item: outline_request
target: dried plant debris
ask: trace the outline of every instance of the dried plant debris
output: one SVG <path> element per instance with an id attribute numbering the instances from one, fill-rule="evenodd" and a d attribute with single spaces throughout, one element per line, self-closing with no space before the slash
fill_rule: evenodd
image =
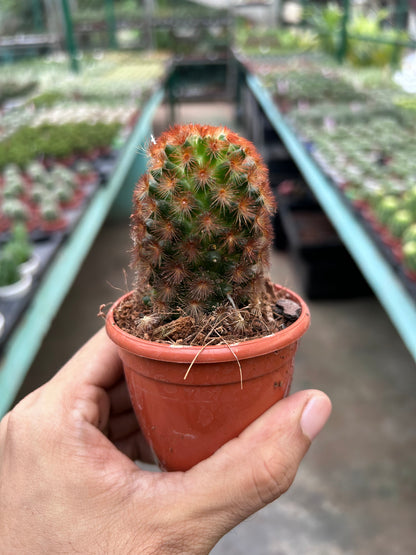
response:
<path id="1" fill-rule="evenodd" d="M 136 337 L 151 341 L 165 343 L 203 346 L 209 344 L 233 343 L 256 338 L 275 333 L 284 329 L 291 324 L 300 316 L 301 308 L 298 303 L 287 297 L 284 290 L 275 292 L 270 286 L 264 301 L 258 306 L 239 309 L 229 303 L 218 306 L 210 315 L 198 320 L 179 311 L 167 313 L 151 313 L 149 308 L 139 301 L 140 296 L 133 294 L 120 303 L 114 313 L 114 317 L 117 325 L 126 332 Z"/>

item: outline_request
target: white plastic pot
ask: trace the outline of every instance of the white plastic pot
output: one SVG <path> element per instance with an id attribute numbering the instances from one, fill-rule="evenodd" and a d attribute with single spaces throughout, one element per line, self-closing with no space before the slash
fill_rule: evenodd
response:
<path id="1" fill-rule="evenodd" d="M 26 275 L 21 275 L 21 279 L 13 284 L 5 286 L 0 286 L 0 299 L 5 300 L 12 300 L 20 298 L 24 296 L 30 290 L 32 283 L 32 274 L 24 274 Z"/>
<path id="2" fill-rule="evenodd" d="M 27 274 L 31 275 L 35 274 L 38 269 L 40 265 L 40 260 L 39 256 L 35 253 L 33 253 L 30 259 L 23 263 L 19 265 L 19 270 L 22 276 L 23 275 L 27 275 Z"/>
<path id="3" fill-rule="evenodd" d="M 5 327 L 5 319 L 4 315 L 0 312 L 0 338 L 3 335 Z"/>

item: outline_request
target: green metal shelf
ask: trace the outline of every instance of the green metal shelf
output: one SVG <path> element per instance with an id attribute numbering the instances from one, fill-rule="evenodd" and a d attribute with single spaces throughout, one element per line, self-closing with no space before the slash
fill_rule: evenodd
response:
<path id="1" fill-rule="evenodd" d="M 0 419 L 10 407 L 37 353 L 55 315 L 58 311 L 97 235 L 110 209 L 118 215 L 129 213 L 130 209 L 132 191 L 137 175 L 143 173 L 146 163 L 145 156 L 139 147 L 149 141 L 154 113 L 164 96 L 164 90 L 158 89 L 143 108 L 142 113 L 117 162 L 109 182 L 97 191 L 75 229 L 64 243 L 42 280 L 40 285 L 21 321 L 5 346 L 0 366 Z"/>
<path id="2" fill-rule="evenodd" d="M 375 243 L 349 209 L 340 194 L 324 175 L 310 156 L 292 129 L 284 119 L 268 93 L 255 76 L 248 74 L 246 78 L 246 83 L 284 144 L 344 243 L 395 326 L 403 341 L 416 362 L 416 302 L 408 292 L 397 274 L 381 253 Z"/>

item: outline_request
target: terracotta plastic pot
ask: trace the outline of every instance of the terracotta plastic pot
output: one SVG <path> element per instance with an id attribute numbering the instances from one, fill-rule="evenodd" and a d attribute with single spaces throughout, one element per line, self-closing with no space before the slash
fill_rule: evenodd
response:
<path id="1" fill-rule="evenodd" d="M 106 321 L 107 333 L 118 347 L 134 409 L 142 430 L 153 450 L 160 467 L 165 470 L 186 470 L 212 454 L 222 445 L 239 434 L 252 422 L 275 403 L 288 394 L 293 376 L 294 357 L 298 341 L 308 328 L 310 321 L 309 310 L 303 300 L 291 291 L 284 289 L 287 297 L 296 301 L 301 307 L 301 316 L 285 329 L 269 336 L 230 345 L 210 345 L 205 347 L 176 345 L 152 342 L 136 338 L 119 328 L 114 321 L 114 309 L 129 293 L 118 300 L 109 311 Z"/>

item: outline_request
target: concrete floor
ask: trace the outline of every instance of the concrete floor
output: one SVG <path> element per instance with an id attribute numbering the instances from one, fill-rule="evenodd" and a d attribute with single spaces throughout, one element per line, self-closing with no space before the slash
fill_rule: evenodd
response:
<path id="1" fill-rule="evenodd" d="M 303 461 L 293 486 L 281 499 L 250 518 L 221 540 L 211 553 L 219 555 L 410 555 L 416 552 L 416 395 L 416 366 L 379 303 L 372 297 L 350 300 L 309 302 L 312 315 L 312 324 L 298 350 L 293 391 L 310 387 L 322 389 L 332 397 L 334 408 L 330 421 Z M 115 300 L 132 283 L 128 270 L 130 244 L 127 221 L 118 223 L 109 222 L 104 226 L 53 324 L 19 394 L 24 395 L 52 375 L 83 342 L 104 324 L 97 316 L 100 304 Z M 213 109 L 206 106 L 180 107 L 176 117 L 178 121 L 229 122 L 232 116 L 229 106 L 219 105 Z M 272 269 L 273 279 L 303 294 L 289 255 L 274 251 Z M 160 110 L 156 127 L 163 127 L 166 121 L 165 113 Z"/>

